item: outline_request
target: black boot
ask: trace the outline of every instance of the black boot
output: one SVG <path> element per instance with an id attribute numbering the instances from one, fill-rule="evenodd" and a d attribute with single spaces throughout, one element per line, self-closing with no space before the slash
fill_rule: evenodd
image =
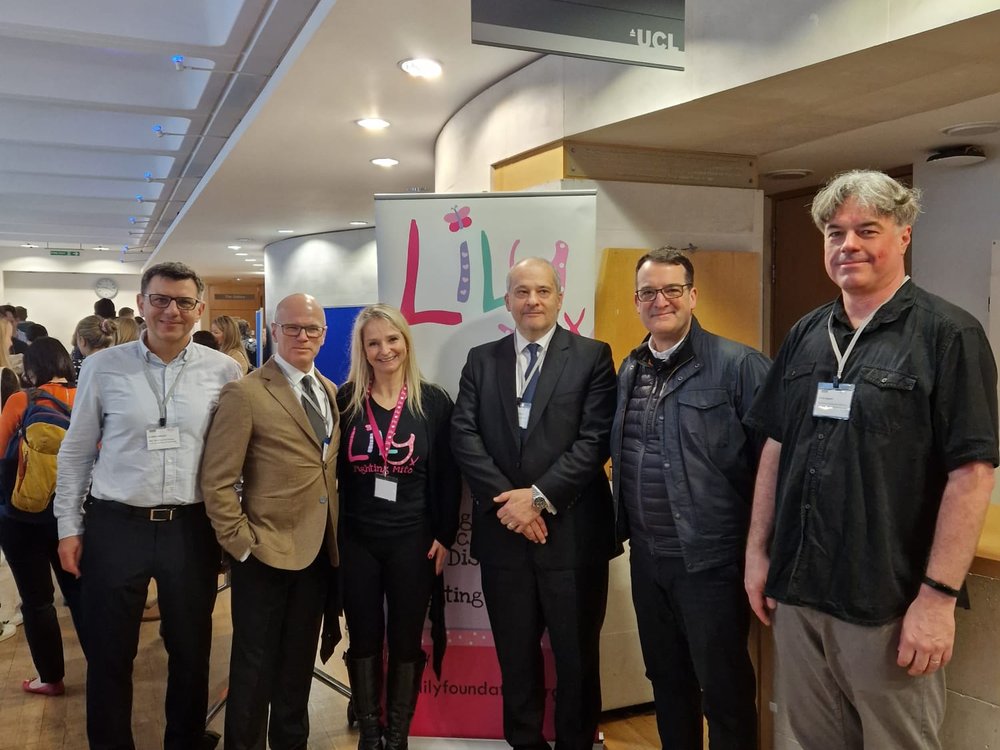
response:
<path id="1" fill-rule="evenodd" d="M 382 662 L 380 656 L 354 658 L 348 653 L 345 657 L 351 689 L 351 700 L 357 720 L 359 731 L 358 750 L 382 750 L 381 703 Z"/>
<path id="2" fill-rule="evenodd" d="M 387 709 L 386 750 L 407 750 L 410 724 L 415 709 L 426 658 L 425 654 L 421 653 L 417 660 L 410 662 L 396 662 L 390 655 L 387 690 Z"/>

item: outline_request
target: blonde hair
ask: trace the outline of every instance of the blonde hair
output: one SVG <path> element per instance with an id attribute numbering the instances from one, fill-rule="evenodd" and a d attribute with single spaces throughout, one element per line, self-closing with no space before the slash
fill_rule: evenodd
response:
<path id="1" fill-rule="evenodd" d="M 211 325 L 219 329 L 222 333 L 222 340 L 219 345 L 220 352 L 228 352 L 237 349 L 242 349 L 242 337 L 240 333 L 239 327 L 235 319 L 227 315 L 220 315 L 212 320 Z"/>
<path id="2" fill-rule="evenodd" d="M 379 303 L 363 308 L 356 317 L 352 330 L 350 348 L 350 365 L 347 382 L 352 385 L 351 398 L 345 411 L 349 419 L 360 413 L 367 393 L 367 388 L 373 377 L 373 372 L 366 355 L 363 337 L 365 325 L 374 320 L 382 320 L 398 330 L 403 337 L 407 350 L 407 357 L 405 365 L 404 380 L 407 386 L 407 406 L 411 413 L 423 419 L 424 413 L 422 406 L 422 389 L 426 384 L 420 372 L 415 355 L 410 327 L 399 310 L 391 306 Z"/>
<path id="3" fill-rule="evenodd" d="M 114 319 L 104 318 L 97 315 L 91 315 L 80 320 L 75 331 L 73 344 L 77 344 L 77 339 L 81 337 L 92 352 L 108 348 L 116 344 L 118 327 Z"/>
<path id="4" fill-rule="evenodd" d="M 0 345 L 0 367 L 8 368 L 13 370 L 14 368 L 10 360 L 8 351 L 13 332 L 13 327 L 9 320 L 4 317 L 0 317 L 0 342 L 7 342 L 6 345 Z"/>
<path id="5" fill-rule="evenodd" d="M 139 324 L 132 317 L 118 317 L 115 321 L 117 327 L 117 331 L 115 345 L 126 343 L 139 340 L 141 331 Z"/>

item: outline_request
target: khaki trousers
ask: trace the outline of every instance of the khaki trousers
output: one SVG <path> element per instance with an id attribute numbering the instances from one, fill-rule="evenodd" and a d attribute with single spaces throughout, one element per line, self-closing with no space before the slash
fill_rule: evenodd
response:
<path id="1" fill-rule="evenodd" d="M 773 619 L 775 646 L 775 697 L 777 709 L 774 750 L 942 750 L 938 735 L 944 717 L 946 698 L 944 671 L 940 670 L 931 675 L 912 677 L 896 664 L 901 619 L 878 627 L 855 625 L 808 608 L 779 604 Z"/>

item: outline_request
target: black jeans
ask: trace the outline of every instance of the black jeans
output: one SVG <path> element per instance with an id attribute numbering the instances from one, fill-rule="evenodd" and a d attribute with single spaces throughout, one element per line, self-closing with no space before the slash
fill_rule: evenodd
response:
<path id="1" fill-rule="evenodd" d="M 381 655 L 387 628 L 389 656 L 395 661 L 410 662 L 420 658 L 421 639 L 434 580 L 433 561 L 426 559 L 433 541 L 429 530 L 386 537 L 363 537 L 345 530 L 340 537 L 340 552 L 345 616 L 350 639 L 350 656 L 357 658 Z M 386 608 L 388 612 L 388 625 L 386 629 Z"/>
<path id="2" fill-rule="evenodd" d="M 0 521 L 0 544 L 6 556 L 22 602 L 23 626 L 29 649 L 40 680 L 47 683 L 59 682 L 64 676 L 64 656 L 61 631 L 54 603 L 53 572 L 69 608 L 73 622 L 82 643 L 82 632 L 80 582 L 72 575 L 63 571 L 59 561 L 57 528 L 55 523 L 30 523 L 8 518 Z"/>
<path id="3" fill-rule="evenodd" d="M 135 750 L 131 724 L 133 663 L 137 652 L 141 619 L 150 578 L 155 579 L 161 616 L 160 629 L 168 656 L 168 667 L 165 706 L 164 750 L 193 750 L 203 739 L 207 709 L 212 616 L 217 591 L 221 552 L 202 504 L 186 508 L 172 520 L 159 522 L 125 514 L 115 502 L 87 502 L 81 566 L 88 665 L 87 684 L 87 732 L 91 750 Z"/>
<path id="4" fill-rule="evenodd" d="M 225 723 L 225 747 L 229 750 L 264 750 L 267 738 L 272 750 L 289 750 L 307 747 L 309 733 L 308 703 L 329 577 L 333 573 L 324 544 L 316 559 L 303 570 L 285 570 L 272 567 L 251 556 L 244 562 L 233 561 L 231 595 L 233 634 L 229 675 L 229 689 Z"/>
<path id="5" fill-rule="evenodd" d="M 646 673 L 653 687 L 658 729 L 664 750 L 700 750 L 703 746 L 703 714 L 708 723 L 711 750 L 755 750 L 757 743 L 756 680 L 747 649 L 750 614 L 740 566 L 733 564 L 694 573 L 687 572 L 681 558 L 654 557 L 636 545 L 630 552 L 632 591 Z"/>

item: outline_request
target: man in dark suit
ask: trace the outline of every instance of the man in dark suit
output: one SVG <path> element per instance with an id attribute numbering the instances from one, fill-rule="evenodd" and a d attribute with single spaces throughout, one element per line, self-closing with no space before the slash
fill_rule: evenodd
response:
<path id="1" fill-rule="evenodd" d="M 272 328 L 277 353 L 263 367 L 224 388 L 206 440 L 200 480 L 206 509 L 222 548 L 233 558 L 232 577 L 233 636 L 225 733 L 226 750 L 257 750 L 265 746 L 265 734 L 273 750 L 304 748 L 309 738 L 308 698 L 331 566 L 338 563 L 336 536 L 337 514 L 336 463 L 339 429 L 334 385 L 314 369 L 314 360 L 325 339 L 326 326 L 322 307 L 310 295 L 294 294 L 279 302 Z M 243 477 L 242 501 L 233 487 Z"/>
<path id="2" fill-rule="evenodd" d="M 453 415 L 453 450 L 472 492 L 473 507 L 472 553 L 481 564 L 482 585 L 502 672 L 504 737 L 517 750 L 547 750 L 542 734 L 545 694 L 540 638 L 547 628 L 555 660 L 557 685 L 555 716 L 557 750 L 591 748 L 600 712 L 599 638 L 606 607 L 609 559 L 620 551 L 615 540 L 610 486 L 602 468 L 609 456 L 609 433 L 615 405 L 616 379 L 609 345 L 572 334 L 555 325 L 563 297 L 558 277 L 550 262 L 531 258 L 515 265 L 508 275 L 505 302 L 516 323 L 515 334 L 470 350 Z"/>

